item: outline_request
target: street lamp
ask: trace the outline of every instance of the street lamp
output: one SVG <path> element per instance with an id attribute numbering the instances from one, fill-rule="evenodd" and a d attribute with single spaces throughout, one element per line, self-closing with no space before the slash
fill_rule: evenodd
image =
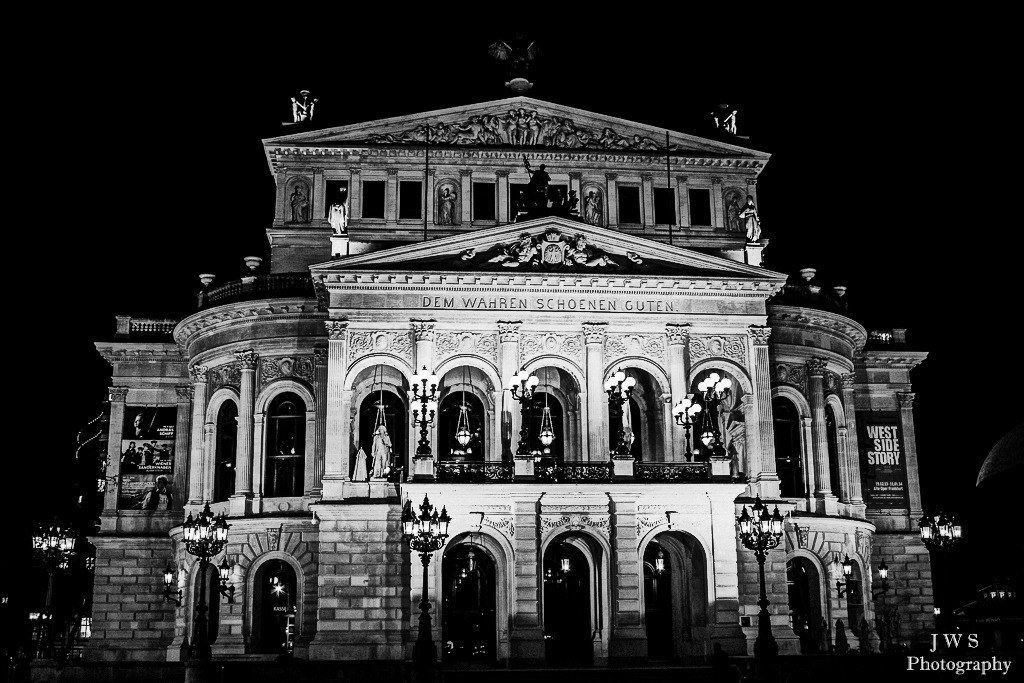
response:
<path id="1" fill-rule="evenodd" d="M 685 433 L 685 454 L 687 461 L 690 461 L 694 455 L 699 455 L 699 451 L 695 450 L 691 453 L 691 449 L 690 430 L 702 408 L 700 404 L 695 402 L 689 397 L 684 397 L 680 402 L 676 404 L 672 411 L 676 424 L 684 427 Z"/>
<path id="2" fill-rule="evenodd" d="M 428 569 L 432 553 L 443 547 L 448 537 L 448 527 L 451 520 L 444 507 L 438 512 L 425 495 L 423 503 L 419 507 L 421 514 L 417 517 L 413 510 L 411 499 L 406 501 L 402 517 L 403 535 L 410 549 L 420 554 L 423 570 L 422 598 L 420 604 L 419 631 L 413 652 L 414 663 L 423 666 L 433 666 L 437 657 L 436 647 L 431 637 L 430 603 L 428 599 Z"/>
<path id="3" fill-rule="evenodd" d="M 697 386 L 698 390 L 701 394 L 705 405 L 708 408 L 704 422 L 704 426 L 700 437 L 702 442 L 707 448 L 711 449 L 714 456 L 722 457 L 726 455 L 718 424 L 717 413 L 720 408 L 720 403 L 731 395 L 731 380 L 727 378 L 721 378 L 717 372 L 713 372 Z"/>
<path id="4" fill-rule="evenodd" d="M 774 513 L 770 514 L 758 495 L 750 513 L 744 505 L 737 520 L 741 542 L 748 549 L 754 551 L 759 569 L 758 633 L 754 646 L 755 662 L 759 670 L 758 681 L 777 679 L 777 666 L 778 646 L 772 634 L 770 616 L 767 608 L 770 603 L 767 597 L 764 566 L 768 553 L 780 544 L 783 534 L 783 519 L 776 505 Z"/>
<path id="5" fill-rule="evenodd" d="M 536 375 L 530 374 L 523 368 L 509 379 L 509 389 L 513 399 L 520 403 L 521 427 L 516 455 L 525 456 L 532 454 L 529 444 L 529 435 L 528 424 L 524 413 L 527 402 L 532 399 L 539 381 Z"/>
<path id="6" fill-rule="evenodd" d="M 437 411 L 437 391 L 439 379 L 435 373 L 427 371 L 426 366 L 423 366 L 422 371 L 415 373 L 412 379 L 412 387 L 408 394 L 412 408 L 414 424 L 420 424 L 420 437 L 416 453 L 416 457 L 431 457 L 431 450 L 428 435 L 428 425 L 432 424 Z"/>
<path id="7" fill-rule="evenodd" d="M 885 594 L 890 590 L 887 582 L 888 574 L 888 568 L 883 559 L 878 566 L 878 572 L 881 583 L 881 588 L 872 592 L 872 600 L 881 595 Z"/>
<path id="8" fill-rule="evenodd" d="M 836 564 L 841 564 L 843 577 L 846 581 L 837 579 L 836 586 L 838 597 L 840 599 L 848 592 L 850 584 L 849 578 L 851 577 L 853 568 L 853 563 L 849 556 L 845 554 L 845 559 L 840 563 L 837 555 L 836 560 Z"/>
<path id="9" fill-rule="evenodd" d="M 629 399 L 636 381 L 636 377 L 628 376 L 619 368 L 608 380 L 605 385 L 605 389 L 608 395 L 612 422 L 616 427 L 616 443 L 612 450 L 613 456 L 629 456 L 632 440 L 627 440 L 623 423 L 624 407 Z"/>
<path id="10" fill-rule="evenodd" d="M 183 594 L 180 584 L 176 589 L 172 588 L 175 580 L 175 573 L 169 562 L 163 574 L 163 581 L 165 586 L 163 596 L 165 601 L 173 603 L 180 608 Z"/>
<path id="11" fill-rule="evenodd" d="M 196 579 L 199 583 L 199 601 L 196 608 L 195 623 L 192 642 L 188 650 L 188 660 L 209 660 L 212 655 L 207 635 L 206 602 L 206 567 L 210 559 L 220 553 L 227 542 L 229 525 L 223 515 L 213 516 L 208 503 L 195 519 L 190 512 L 183 525 L 183 538 L 186 551 L 200 560 Z M 230 570 L 225 558 L 220 567 L 219 591 L 229 603 L 233 602 L 234 586 L 229 586 L 227 581 Z M 166 586 L 167 574 L 164 578 Z"/>
<path id="12" fill-rule="evenodd" d="M 49 638 L 49 626 L 53 619 L 52 608 L 54 573 L 57 569 L 64 570 L 69 568 L 71 559 L 75 554 L 76 537 L 71 527 L 61 527 L 55 521 L 48 525 L 41 524 L 33 534 L 31 541 L 35 560 L 46 567 L 48 575 L 44 614 L 40 615 L 37 636 L 37 655 L 41 657 L 47 654 Z"/>
<path id="13" fill-rule="evenodd" d="M 919 521 L 921 538 L 929 550 L 951 550 L 957 547 L 962 537 L 962 527 L 956 523 L 954 515 L 941 512 L 933 516 L 925 515 Z"/>

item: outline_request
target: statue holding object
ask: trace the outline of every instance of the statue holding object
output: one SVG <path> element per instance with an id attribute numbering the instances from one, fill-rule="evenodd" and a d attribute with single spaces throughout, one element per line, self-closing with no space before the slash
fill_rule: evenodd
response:
<path id="1" fill-rule="evenodd" d="M 318 99 L 310 99 L 310 91 L 306 90 L 302 90 L 299 94 L 299 98 L 291 98 L 293 115 L 293 122 L 296 123 L 310 121 L 313 119 L 314 109 Z"/>

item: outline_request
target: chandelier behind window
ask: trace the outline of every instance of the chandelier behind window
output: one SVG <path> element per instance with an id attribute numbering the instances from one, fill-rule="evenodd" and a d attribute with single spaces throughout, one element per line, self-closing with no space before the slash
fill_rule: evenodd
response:
<path id="1" fill-rule="evenodd" d="M 466 403 L 466 390 L 468 386 L 466 375 L 466 369 L 464 365 L 464 376 L 462 396 L 462 401 L 455 435 L 455 439 L 460 447 L 454 452 L 459 455 L 464 455 L 469 454 L 473 451 L 468 446 L 472 438 L 472 434 L 469 428 L 468 411 Z"/>
<path id="2" fill-rule="evenodd" d="M 545 456 L 550 455 L 551 451 L 550 447 L 555 438 L 551 413 L 548 403 L 548 395 L 550 391 L 550 386 L 547 381 L 547 370 L 545 367 L 545 384 L 546 390 L 544 394 L 544 404 L 542 416 L 541 428 L 538 437 L 541 443 L 544 447 L 543 452 Z"/>

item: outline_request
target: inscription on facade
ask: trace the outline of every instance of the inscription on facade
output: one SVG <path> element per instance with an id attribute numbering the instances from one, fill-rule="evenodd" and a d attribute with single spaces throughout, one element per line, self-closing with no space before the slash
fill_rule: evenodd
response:
<path id="1" fill-rule="evenodd" d="M 521 297 L 473 296 L 463 295 L 461 296 L 421 296 L 421 308 L 456 309 L 503 310 L 566 311 L 597 311 L 620 312 L 668 313 L 676 312 L 676 302 L 656 299 L 578 297 Z"/>

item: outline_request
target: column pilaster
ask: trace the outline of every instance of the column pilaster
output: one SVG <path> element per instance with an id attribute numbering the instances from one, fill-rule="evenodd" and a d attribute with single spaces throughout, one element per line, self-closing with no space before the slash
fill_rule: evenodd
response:
<path id="1" fill-rule="evenodd" d="M 467 226 L 471 225 L 472 219 L 471 190 L 472 192 L 472 171 L 469 169 L 460 169 L 461 193 L 461 224 Z"/>
<path id="2" fill-rule="evenodd" d="M 923 516 L 923 508 L 921 499 L 920 480 L 916 447 L 916 433 L 913 415 L 913 402 L 916 394 L 909 392 L 899 392 L 896 396 L 899 407 L 899 416 L 903 440 L 904 456 L 906 460 L 907 488 L 910 510 L 910 518 L 911 522 Z"/>
<path id="3" fill-rule="evenodd" d="M 507 170 L 496 170 L 497 190 L 497 216 L 499 224 L 504 224 L 509 222 L 509 174 Z"/>
<path id="4" fill-rule="evenodd" d="M 831 481 L 825 412 L 824 383 L 824 375 L 827 363 L 823 358 L 811 358 L 806 365 L 807 369 L 812 426 L 811 432 L 814 469 L 814 495 L 817 511 L 823 513 L 834 513 L 829 507 L 835 508 L 835 496 L 831 490 Z"/>
<path id="5" fill-rule="evenodd" d="M 176 419 L 174 453 L 173 480 L 174 484 L 171 489 L 172 499 L 172 510 L 182 510 L 187 499 L 187 492 L 185 487 L 188 471 L 188 462 L 187 455 L 189 447 L 191 411 L 191 404 L 193 393 L 192 387 L 188 385 L 175 386 L 176 398 Z"/>
<path id="6" fill-rule="evenodd" d="M 244 515 L 251 512 L 251 502 L 253 494 L 253 473 L 255 393 L 255 374 L 259 359 L 258 353 L 252 349 L 234 352 L 241 369 L 237 439 L 236 446 L 236 468 L 235 491 L 230 500 L 231 515 Z"/>
<path id="7" fill-rule="evenodd" d="M 106 531 L 113 531 L 116 527 L 116 512 L 121 480 L 120 476 L 121 468 L 120 463 L 126 401 L 129 391 L 129 387 L 119 386 L 109 387 L 110 411 L 110 417 L 108 438 L 107 465 L 105 473 L 106 483 L 104 498 L 103 512 L 101 516 L 101 530 Z M 176 488 L 182 484 L 176 482 Z"/>
<path id="8" fill-rule="evenodd" d="M 666 325 L 668 340 L 668 369 L 671 397 L 668 409 L 670 417 L 673 406 L 688 395 L 688 372 L 686 352 L 688 347 L 690 323 L 669 323 Z M 685 431 L 683 427 L 675 424 L 674 418 L 669 417 L 672 423 L 671 430 L 672 435 L 670 448 L 671 460 L 678 462 L 685 461 Z M 691 430 L 691 439 L 695 438 Z"/>
<path id="9" fill-rule="evenodd" d="M 653 228 L 655 224 L 654 206 L 653 197 L 653 175 L 649 174 L 641 174 L 643 216 L 641 219 L 645 229 L 649 227 Z"/>
<path id="10" fill-rule="evenodd" d="M 324 474 L 326 445 L 327 395 L 328 373 L 328 350 L 324 348 L 313 348 L 314 376 L 314 391 L 316 402 L 316 411 L 314 441 L 314 458 L 312 476 L 313 481 L 312 492 L 312 497 L 320 497 L 322 490 L 322 482 Z"/>
<path id="11" fill-rule="evenodd" d="M 385 212 L 385 218 L 388 223 L 396 223 L 398 212 L 398 186 L 397 169 L 387 169 Z"/>
<path id="12" fill-rule="evenodd" d="M 201 505 L 204 501 L 203 497 L 204 483 L 203 461 L 204 449 L 203 427 L 205 422 L 205 409 L 208 389 L 207 376 L 208 367 L 194 364 L 190 369 L 190 375 L 193 385 L 193 395 L 190 444 L 189 477 L 189 489 L 188 501 L 189 505 Z"/>
<path id="13" fill-rule="evenodd" d="M 843 484 L 847 500 L 851 505 L 864 506 L 860 468 L 859 441 L 855 402 L 855 377 L 853 373 L 841 375 L 843 401 L 846 427 L 846 458 L 844 459 Z"/>
<path id="14" fill-rule="evenodd" d="M 589 322 L 583 324 L 586 353 L 587 425 L 587 438 L 585 442 L 584 462 L 606 462 L 611 459 L 611 445 L 609 439 L 607 396 L 604 390 L 604 346 L 607 324 L 602 322 Z"/>
<path id="15" fill-rule="evenodd" d="M 609 173 L 606 177 L 607 220 L 607 227 L 612 228 L 617 228 L 618 224 L 618 213 L 616 188 L 617 174 Z"/>
<path id="16" fill-rule="evenodd" d="M 420 369 L 426 368 L 426 372 L 430 373 L 434 372 L 435 344 L 435 335 L 436 321 L 415 321 L 411 322 L 415 345 L 415 368 Z M 416 480 L 433 480 L 435 473 L 434 465 L 438 456 L 437 433 L 436 425 L 440 418 L 440 414 L 435 416 L 434 423 L 428 426 L 428 435 L 431 451 L 431 456 L 417 456 L 413 458 L 413 475 Z M 414 425 L 415 429 L 414 434 L 418 434 L 420 427 Z M 440 396 L 440 385 L 437 392 Z"/>
<path id="17" fill-rule="evenodd" d="M 343 484 L 349 477 L 349 444 L 346 425 L 349 416 L 344 411 L 343 398 L 347 367 L 348 321 L 338 320 L 329 320 L 324 322 L 328 333 L 326 405 L 325 459 L 322 489 L 322 500 L 339 501 L 344 499 Z"/>
<path id="18" fill-rule="evenodd" d="M 519 371 L 520 335 L 521 321 L 497 321 L 500 346 L 499 359 L 500 365 L 501 423 L 501 450 L 503 462 L 514 462 L 514 476 L 518 479 L 532 480 L 534 473 L 534 464 L 532 459 L 517 459 L 515 456 L 519 431 L 521 427 L 521 417 L 520 404 L 512 397 L 509 385 L 511 378 Z"/>
<path id="19" fill-rule="evenodd" d="M 759 493 L 764 499 L 777 499 L 780 495 L 780 486 L 775 463 L 774 433 L 771 403 L 771 380 L 768 349 L 768 343 L 771 332 L 771 327 L 751 325 L 748 329 L 753 361 L 753 373 L 757 430 L 759 438 L 756 442 L 752 437 L 747 439 L 747 446 L 752 470 L 749 474 L 752 480 L 757 482 Z"/>
<path id="20" fill-rule="evenodd" d="M 611 520 L 614 563 L 613 570 L 615 577 L 612 599 L 612 631 L 609 641 L 609 663 L 613 665 L 628 665 L 646 662 L 648 654 L 646 630 L 643 625 L 640 607 L 642 586 L 637 579 L 636 555 L 637 539 L 637 519 L 638 505 L 635 497 L 613 494 Z"/>
<path id="21" fill-rule="evenodd" d="M 723 201 L 722 196 L 722 178 L 718 177 L 711 178 L 712 184 L 712 190 L 713 224 L 715 228 L 720 228 L 725 226 Z"/>

